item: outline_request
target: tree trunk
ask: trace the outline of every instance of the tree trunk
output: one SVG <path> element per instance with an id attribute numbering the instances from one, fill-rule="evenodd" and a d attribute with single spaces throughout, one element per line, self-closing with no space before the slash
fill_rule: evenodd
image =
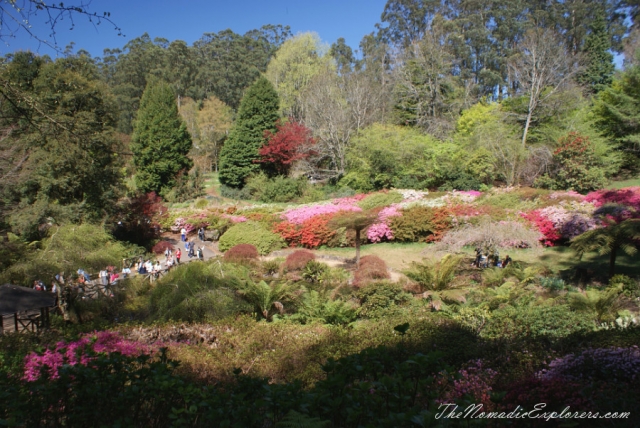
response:
<path id="1" fill-rule="evenodd" d="M 526 143 L 528 131 L 530 124 L 532 116 L 532 110 L 529 110 L 526 120 L 522 138 L 522 146 L 526 148 Z"/>
<path id="2" fill-rule="evenodd" d="M 609 267 L 609 278 L 613 277 L 615 273 L 615 263 L 617 255 L 617 247 L 613 247 L 610 254 Z"/>
<path id="3" fill-rule="evenodd" d="M 360 257 L 360 237 L 361 229 L 355 229 L 355 236 L 356 256 L 356 267 L 359 263 Z"/>

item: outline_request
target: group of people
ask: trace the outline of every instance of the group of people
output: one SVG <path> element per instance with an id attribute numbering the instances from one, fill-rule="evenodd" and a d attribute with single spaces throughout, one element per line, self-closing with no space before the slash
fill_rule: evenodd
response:
<path id="1" fill-rule="evenodd" d="M 483 252 L 481 248 L 477 247 L 475 250 L 476 256 L 472 265 L 476 267 L 481 268 L 496 267 L 503 268 L 507 267 L 512 260 L 508 254 L 503 261 L 502 259 L 501 261 L 499 253 L 497 250 Z"/>

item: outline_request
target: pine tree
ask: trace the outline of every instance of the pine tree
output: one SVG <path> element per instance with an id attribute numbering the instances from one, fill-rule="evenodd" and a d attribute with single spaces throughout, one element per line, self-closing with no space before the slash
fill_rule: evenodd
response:
<path id="1" fill-rule="evenodd" d="M 611 84 L 615 67 L 613 61 L 613 55 L 610 51 L 611 47 L 605 19 L 603 15 L 599 14 L 593 23 L 591 28 L 591 32 L 586 39 L 582 49 L 587 58 L 587 66 L 583 73 L 578 77 L 578 81 L 582 84 L 588 87 L 591 92 L 597 93 Z"/>
<path id="2" fill-rule="evenodd" d="M 134 163 L 137 169 L 135 178 L 138 188 L 144 192 L 154 191 L 161 194 L 166 194 L 174 184 L 176 177 L 179 173 L 187 170 L 192 166 L 192 162 L 187 155 L 192 146 L 192 141 L 185 124 L 179 115 L 174 92 L 168 84 L 160 81 L 153 81 L 148 84 L 142 97 L 132 138 L 131 149 L 134 155 Z"/>
<path id="3" fill-rule="evenodd" d="M 220 155 L 219 179 L 222 184 L 232 187 L 239 188 L 244 187 L 244 181 L 250 174 L 259 170 L 261 165 L 255 161 L 260 159 L 259 150 L 265 143 L 264 133 L 269 130 L 272 134 L 275 130 L 275 124 L 278 118 L 279 102 L 278 96 L 272 84 L 265 78 L 261 77 L 248 89 L 241 102 L 236 121 L 225 144 L 222 149 Z"/>

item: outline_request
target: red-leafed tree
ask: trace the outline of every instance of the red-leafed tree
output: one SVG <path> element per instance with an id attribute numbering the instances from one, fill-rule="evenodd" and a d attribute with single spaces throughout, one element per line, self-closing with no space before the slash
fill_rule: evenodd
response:
<path id="1" fill-rule="evenodd" d="M 312 148 L 316 142 L 312 135 L 310 130 L 302 124 L 291 120 L 285 123 L 279 120 L 276 126 L 275 134 L 268 130 L 264 133 L 267 143 L 260 149 L 259 153 L 262 158 L 260 162 L 266 164 L 267 168 L 279 175 L 287 175 L 292 165 L 295 161 L 303 159 L 311 155 L 313 152 Z"/>

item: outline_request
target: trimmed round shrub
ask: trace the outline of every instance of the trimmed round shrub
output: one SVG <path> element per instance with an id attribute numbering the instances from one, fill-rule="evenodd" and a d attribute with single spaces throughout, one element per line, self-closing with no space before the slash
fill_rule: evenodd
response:
<path id="1" fill-rule="evenodd" d="M 357 269 L 354 274 L 354 278 L 353 285 L 356 286 L 361 287 L 373 281 L 391 278 L 390 277 L 386 264 L 382 259 L 374 255 L 368 255 L 361 258 Z"/>
<path id="2" fill-rule="evenodd" d="M 310 260 L 315 260 L 315 256 L 312 252 L 305 250 L 297 250 L 292 253 L 288 255 L 285 261 L 285 269 L 290 272 L 293 271 L 302 270 L 307 264 Z"/>
<path id="3" fill-rule="evenodd" d="M 285 242 L 278 234 L 271 232 L 256 222 L 249 221 L 236 224 L 227 230 L 222 236 L 219 241 L 219 250 L 226 251 L 235 246 L 241 244 L 250 244 L 256 247 L 260 255 L 266 255 L 273 251 L 285 247 Z"/>
<path id="4" fill-rule="evenodd" d="M 225 252 L 224 257 L 225 260 L 234 261 L 239 261 L 254 260 L 258 258 L 259 254 L 257 249 L 254 245 L 248 244 L 238 244 Z"/>

